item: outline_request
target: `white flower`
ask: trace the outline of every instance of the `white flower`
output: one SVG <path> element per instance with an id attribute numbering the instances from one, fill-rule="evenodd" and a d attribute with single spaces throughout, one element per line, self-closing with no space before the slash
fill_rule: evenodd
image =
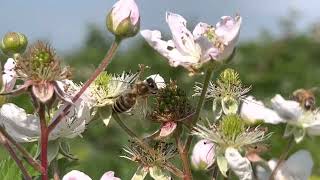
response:
<path id="1" fill-rule="evenodd" d="M 11 103 L 8 103 L 3 105 L 0 109 L 0 123 L 6 130 L 16 141 L 21 142 L 30 142 L 38 140 L 40 136 L 40 121 L 37 115 L 30 114 L 26 114 L 25 110 Z M 49 135 L 49 140 L 54 140 L 61 137 L 72 138 L 81 134 L 85 129 L 85 125 L 90 121 L 92 117 L 90 113 L 90 108 L 85 97 L 86 96 L 81 96 L 72 106 L 69 112 Z M 66 104 L 59 104 L 58 109 L 53 117 L 53 119 L 63 110 Z M 68 96 L 69 91 L 65 94 Z M 71 89 L 68 90 L 72 91 Z"/>
<path id="2" fill-rule="evenodd" d="M 305 150 L 299 150 L 293 154 L 284 162 L 280 166 L 275 176 L 275 180 L 308 180 L 311 175 L 313 165 L 313 161 L 311 156 L 309 152 Z M 258 165 L 257 170 L 257 176 L 259 180 L 268 180 L 271 174 L 271 172 L 265 169 Z M 270 160 L 269 162 L 268 160 L 268 165 L 271 171 L 273 171 L 277 164 L 277 160 Z"/>
<path id="3" fill-rule="evenodd" d="M 89 176 L 82 172 L 77 170 L 73 170 L 71 171 L 65 175 L 63 176 L 62 180 L 92 180 Z"/>
<path id="4" fill-rule="evenodd" d="M 238 38 L 241 22 L 241 17 L 236 15 L 236 18 L 229 17 L 222 17 L 222 20 L 217 24 L 216 28 L 204 23 L 200 23 L 197 25 L 192 33 L 186 28 L 186 20 L 180 15 L 169 12 L 166 13 L 166 21 L 168 24 L 172 34 L 172 40 L 165 41 L 161 39 L 161 32 L 156 30 L 142 30 L 141 34 L 149 44 L 163 56 L 169 60 L 169 64 L 174 67 L 179 66 L 183 66 L 192 72 L 203 64 L 211 60 L 216 60 L 218 61 L 226 59 L 230 56 L 233 51 L 236 42 Z"/>
<path id="5" fill-rule="evenodd" d="M 140 19 L 139 10 L 137 5 L 134 0 L 118 0 L 114 5 L 111 11 L 108 15 L 107 20 L 107 26 L 110 31 L 116 35 L 119 35 L 123 37 L 130 37 L 135 35 L 138 31 L 140 27 Z"/>
<path id="6" fill-rule="evenodd" d="M 241 156 L 241 154 L 235 149 L 230 147 L 226 149 L 225 153 L 225 157 L 231 170 L 238 176 L 240 180 L 252 180 L 253 178 L 253 171 L 250 162 L 247 158 Z"/>
<path id="7" fill-rule="evenodd" d="M 311 111 L 307 111 L 302 108 L 298 102 L 289 100 L 286 100 L 279 94 L 271 99 L 271 108 L 265 107 L 262 102 L 256 101 L 251 97 L 245 99 L 240 113 L 243 118 L 253 122 L 256 120 L 262 120 L 267 123 L 275 124 L 282 123 L 287 123 L 285 134 L 286 137 L 293 134 L 297 143 L 301 142 L 306 133 L 312 136 L 320 136 L 320 112 L 317 110 Z"/>
<path id="8" fill-rule="evenodd" d="M 196 169 L 200 169 L 205 170 L 211 166 L 214 163 L 215 159 L 215 148 L 214 144 L 209 141 L 205 140 L 199 140 L 195 145 L 192 152 L 191 160 L 192 164 Z"/>
<path id="9" fill-rule="evenodd" d="M 12 91 L 16 82 L 17 75 L 15 70 L 16 64 L 15 60 L 12 58 L 8 58 L 7 62 L 5 63 L 2 77 L 2 81 L 3 87 L 2 91 L 7 92 L 8 92 Z"/>

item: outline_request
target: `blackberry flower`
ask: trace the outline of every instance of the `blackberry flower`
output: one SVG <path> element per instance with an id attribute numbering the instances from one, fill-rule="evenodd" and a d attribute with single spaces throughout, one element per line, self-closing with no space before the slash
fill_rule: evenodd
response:
<path id="1" fill-rule="evenodd" d="M 154 121 L 162 123 L 162 125 L 160 133 L 160 137 L 164 137 L 169 135 L 176 129 L 177 123 L 182 121 L 189 117 L 193 114 L 193 109 L 185 92 L 178 87 L 174 81 L 171 81 L 167 86 L 159 91 L 156 97 L 156 101 L 154 109 L 150 114 L 150 118 Z"/>
<path id="2" fill-rule="evenodd" d="M 40 103 L 46 104 L 51 103 L 54 101 L 57 96 L 60 100 L 68 101 L 64 96 L 62 88 L 60 89 L 57 82 L 64 80 L 69 79 L 71 75 L 70 69 L 66 66 L 65 68 L 61 67 L 60 62 L 53 48 L 47 43 L 39 41 L 29 47 L 25 54 L 17 58 L 15 70 L 18 78 L 23 80 L 24 84 L 19 87 L 19 88 L 7 93 L 14 95 L 29 91 L 34 102 L 36 106 Z"/>

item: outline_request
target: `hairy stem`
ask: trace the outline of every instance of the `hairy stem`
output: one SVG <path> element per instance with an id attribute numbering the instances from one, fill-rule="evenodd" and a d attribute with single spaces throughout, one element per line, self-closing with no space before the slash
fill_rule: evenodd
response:
<path id="1" fill-rule="evenodd" d="M 36 170 L 40 172 L 43 172 L 44 170 L 38 161 L 34 159 L 24 147 L 18 143 L 6 132 L 4 128 L 0 126 L 0 133 L 6 138 L 8 142 L 15 146 L 15 147 L 22 155 L 31 166 Z"/>
<path id="2" fill-rule="evenodd" d="M 116 38 L 112 44 L 109 50 L 99 66 L 86 82 L 84 84 L 78 93 L 72 98 L 72 102 L 75 103 L 90 85 L 98 76 L 100 73 L 104 71 L 104 70 L 108 65 L 112 59 L 113 56 L 118 48 L 121 41 L 121 40 Z M 69 110 L 73 104 L 69 103 L 58 116 L 56 116 L 55 120 L 54 118 L 48 128 L 49 133 L 55 128 L 62 119 L 64 117 L 69 113 Z"/>
<path id="3" fill-rule="evenodd" d="M 54 180 L 60 180 L 59 172 L 58 163 L 56 159 L 52 162 L 53 179 Z"/>
<path id="4" fill-rule="evenodd" d="M 183 145 L 179 136 L 176 135 L 175 138 L 176 143 L 180 157 L 181 158 L 183 167 L 184 175 L 183 179 L 186 180 L 190 180 L 192 179 L 192 175 L 191 171 L 188 157 L 188 153 L 183 147 Z"/>
<path id="5" fill-rule="evenodd" d="M 31 176 L 29 174 L 24 166 L 22 162 L 18 157 L 16 153 L 9 143 L 9 142 L 5 136 L 0 132 L 0 142 L 5 148 L 9 153 L 12 158 L 16 163 L 17 165 L 20 169 L 22 173 L 25 180 L 32 180 Z"/>
<path id="6" fill-rule="evenodd" d="M 49 134 L 47 125 L 45 115 L 45 105 L 41 103 L 39 109 L 38 113 L 39 115 L 40 121 L 41 137 L 40 141 L 41 147 L 41 152 L 40 157 L 41 155 L 41 165 L 44 169 L 44 172 L 42 172 L 42 180 L 48 180 L 48 161 L 47 157 L 48 149 L 48 140 Z"/>
<path id="7" fill-rule="evenodd" d="M 208 69 L 206 73 L 200 98 L 198 102 L 195 114 L 193 120 L 192 120 L 190 129 L 194 128 L 193 127 L 197 122 L 200 117 L 201 110 L 205 101 L 205 98 L 206 94 L 209 84 L 210 81 L 213 74 L 214 68 L 208 68 Z M 184 147 L 184 151 L 187 152 L 188 152 L 193 139 L 193 136 L 189 135 L 191 136 L 188 136 L 186 143 Z"/>
<path id="8" fill-rule="evenodd" d="M 275 178 L 275 176 L 278 170 L 284 161 L 287 157 L 291 148 L 292 148 L 295 143 L 294 136 L 292 135 L 289 140 L 287 145 L 285 149 L 281 155 L 278 161 L 276 166 L 272 172 L 271 176 L 270 176 L 269 180 L 274 180 Z"/>

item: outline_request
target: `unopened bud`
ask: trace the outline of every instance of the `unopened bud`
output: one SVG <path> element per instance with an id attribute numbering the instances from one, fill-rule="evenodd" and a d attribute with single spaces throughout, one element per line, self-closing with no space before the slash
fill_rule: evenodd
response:
<path id="1" fill-rule="evenodd" d="M 214 162 L 215 160 L 215 148 L 214 144 L 206 140 L 201 140 L 195 144 L 192 154 L 191 159 L 192 165 L 197 169 L 201 170 L 205 170 L 211 166 Z"/>
<path id="2" fill-rule="evenodd" d="M 135 36 L 138 32 L 140 28 L 140 19 L 139 10 L 134 0 L 120 0 L 116 3 L 115 3 L 111 11 L 108 13 L 106 21 L 107 26 L 108 30 L 114 34 L 116 36 L 120 38 L 125 38 Z"/>
<path id="3" fill-rule="evenodd" d="M 7 55 L 7 56 L 11 56 L 15 54 L 20 54 L 24 52 L 27 46 L 28 42 L 27 38 L 24 34 L 17 32 L 10 32 L 6 34 L 5 35 L 2 39 L 1 44 L 0 42 L 0 47 L 3 53 Z"/>

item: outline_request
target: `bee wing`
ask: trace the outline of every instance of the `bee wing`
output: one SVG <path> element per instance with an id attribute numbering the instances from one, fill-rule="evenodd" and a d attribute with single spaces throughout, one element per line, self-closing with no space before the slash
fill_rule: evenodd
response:
<path id="1" fill-rule="evenodd" d="M 113 76 L 109 83 L 109 98 L 116 98 L 127 92 L 131 90 L 131 87 L 134 82 L 138 79 L 139 75 L 139 73 L 131 74 L 122 73 L 121 76 Z"/>

